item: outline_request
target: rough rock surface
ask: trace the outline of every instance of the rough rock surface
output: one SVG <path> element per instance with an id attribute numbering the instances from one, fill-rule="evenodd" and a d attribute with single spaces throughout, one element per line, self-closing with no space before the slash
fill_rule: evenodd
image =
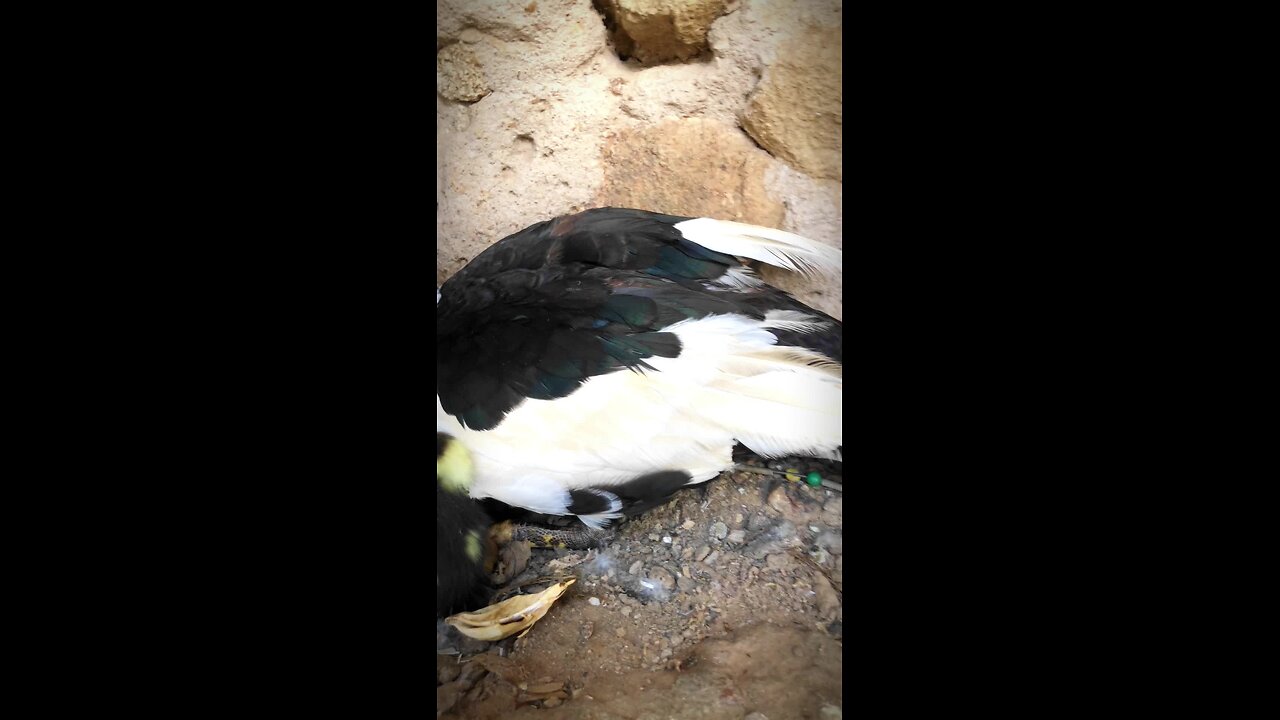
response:
<path id="1" fill-rule="evenodd" d="M 466 45 L 459 43 L 442 49 L 437 55 L 437 92 L 447 99 L 463 102 L 475 102 L 491 92 L 481 66 L 474 53 Z"/>
<path id="2" fill-rule="evenodd" d="M 702 215 L 772 227 L 781 227 L 784 219 L 784 207 L 766 191 L 765 174 L 770 165 L 770 158 L 739 131 L 720 123 L 698 119 L 677 120 L 612 134 L 603 150 L 604 179 L 596 199 L 596 205 L 644 208 L 662 208 L 664 212 L 677 215 L 698 216 Z"/>
<path id="3" fill-rule="evenodd" d="M 645 65 L 676 60 L 688 60 L 707 50 L 707 35 L 712 22 L 726 10 L 727 0 L 597 0 L 597 6 L 604 16 L 616 50 L 621 57 L 633 57 Z"/>
<path id="4" fill-rule="evenodd" d="M 816 32 L 837 40 L 843 14 L 839 0 L 748 0 L 695 4 L 702 8 L 723 5 L 723 14 L 713 15 L 702 53 L 689 61 L 649 67 L 620 59 L 611 46 L 602 13 L 588 0 L 444 0 L 437 9 L 436 185 L 437 285 L 490 244 L 537 221 L 611 202 L 663 212 L 737 219 L 775 226 L 842 248 L 842 193 L 839 144 L 792 140 L 785 131 L 776 132 L 783 144 L 761 150 L 740 126 L 754 101 L 762 118 L 780 109 L 767 103 L 769 78 L 787 73 L 802 87 L 839 87 L 839 67 L 803 65 L 811 54 L 825 64 L 832 49 L 802 47 Z M 764 270 L 765 278 L 819 309 L 841 319 L 840 283 Z M 698 37 L 698 30 L 680 29 L 681 37 Z M 645 142 L 653 155 L 644 159 Z"/>
<path id="5" fill-rule="evenodd" d="M 815 177 L 842 180 L 842 96 L 841 83 L 842 49 L 840 31 L 823 29 L 803 39 L 793 38 L 780 48 L 775 63 L 769 67 L 757 91 L 752 95 L 742 119 L 744 129 L 772 154 Z"/>

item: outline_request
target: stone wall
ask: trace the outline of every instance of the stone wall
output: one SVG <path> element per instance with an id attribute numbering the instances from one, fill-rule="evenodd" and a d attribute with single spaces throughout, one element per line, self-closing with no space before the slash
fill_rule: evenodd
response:
<path id="1" fill-rule="evenodd" d="M 838 0 L 446 0 L 437 9 L 437 285 L 491 243 L 538 221 L 592 207 L 614 205 L 688 216 L 708 216 L 781 228 L 842 248 L 842 7 Z M 806 281 L 784 272 L 764 271 L 766 279 L 836 317 L 842 317 L 840 282 Z"/>

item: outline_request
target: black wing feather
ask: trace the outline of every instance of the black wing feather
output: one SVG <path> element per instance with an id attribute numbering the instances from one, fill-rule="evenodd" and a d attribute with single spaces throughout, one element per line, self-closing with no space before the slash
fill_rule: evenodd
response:
<path id="1" fill-rule="evenodd" d="M 730 292 L 713 282 L 740 261 L 685 240 L 674 225 L 689 218 L 628 209 L 601 208 L 538 223 L 493 244 L 442 285 L 437 306 L 437 392 L 443 409 L 471 429 L 490 430 L 526 398 L 551 399 L 568 396 L 588 378 L 625 369 L 647 369 L 647 358 L 679 356 L 679 338 L 663 329 L 677 322 L 733 312 L 760 319 L 770 309 L 795 309 L 829 319 L 770 286 Z M 839 324 L 835 322 L 835 337 L 778 331 L 779 343 L 828 350 L 833 341 L 839 358 Z"/>

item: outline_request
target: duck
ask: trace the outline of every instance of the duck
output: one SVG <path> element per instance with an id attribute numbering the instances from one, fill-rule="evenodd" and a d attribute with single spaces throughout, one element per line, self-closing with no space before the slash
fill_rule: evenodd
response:
<path id="1" fill-rule="evenodd" d="M 438 287 L 436 312 L 438 487 L 451 487 L 449 501 L 494 501 L 533 513 L 574 517 L 595 531 L 668 501 L 681 488 L 702 484 L 734 466 L 736 445 L 764 458 L 802 456 L 842 461 L 842 323 L 764 282 L 751 267 L 753 260 L 809 276 L 839 276 L 843 254 L 836 248 L 782 230 L 704 217 L 687 217 L 629 208 L 603 207 L 543 220 L 497 241 Z"/>
<path id="2" fill-rule="evenodd" d="M 445 435 L 437 434 L 436 539 L 437 561 L 437 617 L 483 606 L 491 588 L 485 564 L 492 519 L 479 503 L 470 498 L 466 487 L 452 480 L 469 477 L 469 457 L 464 448 Z"/>

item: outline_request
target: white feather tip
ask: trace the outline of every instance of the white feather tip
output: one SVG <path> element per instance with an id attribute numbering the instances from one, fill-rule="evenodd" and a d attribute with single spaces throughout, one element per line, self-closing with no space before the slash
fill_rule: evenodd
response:
<path id="1" fill-rule="evenodd" d="M 713 251 L 753 259 L 808 276 L 818 275 L 837 276 L 842 273 L 842 252 L 838 249 L 785 231 L 746 224 L 705 218 L 699 218 L 678 223 L 674 226 L 687 239 Z"/>

